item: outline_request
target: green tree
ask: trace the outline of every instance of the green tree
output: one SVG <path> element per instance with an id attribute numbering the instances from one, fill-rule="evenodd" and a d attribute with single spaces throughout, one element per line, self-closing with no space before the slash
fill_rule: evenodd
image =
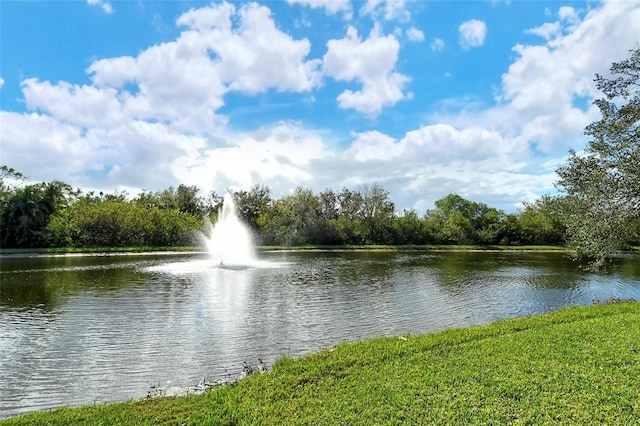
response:
<path id="1" fill-rule="evenodd" d="M 16 182 L 22 183 L 26 178 L 23 174 L 3 164 L 0 168 L 0 197 L 2 197 L 10 195 L 16 186 Z"/>
<path id="2" fill-rule="evenodd" d="M 339 205 L 338 196 L 332 189 L 326 189 L 317 195 L 318 205 L 318 215 L 317 234 L 315 238 L 318 244 L 331 245 L 341 244 L 338 222 L 338 211 Z"/>
<path id="3" fill-rule="evenodd" d="M 429 227 L 436 231 L 437 239 L 439 243 L 452 244 L 471 244 L 475 243 L 475 235 L 472 220 L 476 218 L 477 214 L 477 208 L 474 202 L 467 200 L 456 194 L 450 194 L 434 202 L 436 209 L 427 211 L 426 219 L 429 223 Z"/>
<path id="4" fill-rule="evenodd" d="M 265 241 L 272 242 L 283 245 L 299 245 L 318 242 L 314 239 L 317 237 L 319 220 L 318 213 L 319 209 L 318 200 L 314 195 L 310 189 L 306 189 L 302 187 L 297 187 L 293 193 L 280 199 L 275 202 L 270 210 L 269 218 L 260 221 L 265 230 Z"/>
<path id="5" fill-rule="evenodd" d="M 346 187 L 337 195 L 338 201 L 338 217 L 336 223 L 340 241 L 345 244 L 361 244 L 365 242 L 366 234 L 366 226 L 361 219 L 362 215 L 363 203 L 362 195 L 358 192 L 350 190 Z"/>
<path id="6" fill-rule="evenodd" d="M 260 226 L 259 221 L 260 216 L 266 214 L 271 203 L 271 190 L 265 185 L 254 185 L 249 192 L 243 190 L 234 192 L 233 196 L 239 214 L 243 222 L 249 226 L 257 237 L 259 237 Z"/>
<path id="7" fill-rule="evenodd" d="M 412 209 L 413 210 L 404 210 L 402 215 L 394 218 L 392 226 L 394 233 L 394 244 L 426 244 L 431 242 L 425 226 L 425 221 L 420 217 L 416 211 Z"/>
<path id="8" fill-rule="evenodd" d="M 629 230 L 636 229 L 640 216 L 640 47 L 631 51 L 628 59 L 611 64 L 611 77 L 596 75 L 596 85 L 605 95 L 594 102 L 603 116 L 586 127 L 585 134 L 591 138 L 583 154 L 571 151 L 567 163 L 557 170 L 559 177 L 558 186 L 566 195 L 565 208 L 569 245 L 574 248 L 579 256 L 588 258 L 593 269 L 605 266 L 613 255 L 628 242 Z"/>
<path id="9" fill-rule="evenodd" d="M 563 243 L 565 238 L 566 228 L 563 221 L 561 205 L 563 200 L 560 198 L 547 195 L 540 198 L 533 203 L 525 202 L 523 210 L 519 213 L 519 221 L 522 234 L 522 242 L 526 244 L 558 244 Z"/>
<path id="10" fill-rule="evenodd" d="M 191 214 L 195 216 L 205 216 L 207 212 L 204 200 L 198 195 L 199 191 L 198 186 L 188 186 L 181 183 L 177 188 L 171 187 L 156 193 L 143 192 L 137 197 L 136 202 L 149 208 L 156 207 L 162 209 L 177 209 L 182 212 Z"/>
<path id="11" fill-rule="evenodd" d="M 47 245 L 49 237 L 47 230 L 52 215 L 66 206 L 67 198 L 74 193 L 70 186 L 60 181 L 53 182 L 28 185 L 16 189 L 11 193 L 3 195 L 0 201 L 0 227 L 1 231 L 0 242 L 4 247 L 38 247 Z"/>
<path id="12" fill-rule="evenodd" d="M 395 209 L 394 204 L 389 197 L 389 192 L 377 183 L 370 185 L 366 185 L 361 188 L 360 192 L 362 199 L 362 219 L 367 227 L 367 233 L 366 242 L 373 244 L 381 244 L 389 242 L 391 233 L 391 225 Z"/>

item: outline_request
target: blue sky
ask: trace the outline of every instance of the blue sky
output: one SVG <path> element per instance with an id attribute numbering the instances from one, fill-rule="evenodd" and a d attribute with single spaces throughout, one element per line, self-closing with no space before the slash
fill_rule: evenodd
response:
<path id="1" fill-rule="evenodd" d="M 601 96 L 592 81 L 595 73 L 606 74 L 612 62 L 624 59 L 640 40 L 640 1 L 507 1 L 301 0 L 254 2 L 142 1 L 81 1 L 0 1 L 1 30 L 0 47 L 0 161 L 37 181 L 61 180 L 85 190 L 124 191 L 159 190 L 182 183 L 199 186 L 203 192 L 250 188 L 256 184 L 267 184 L 276 198 L 290 193 L 299 185 L 317 192 L 327 189 L 357 188 L 377 182 L 388 190 L 399 211 L 414 208 L 421 214 L 449 192 L 512 212 L 523 203 L 554 192 L 555 171 L 571 148 L 580 151 L 586 144 L 582 129 L 599 116 L 591 101 Z"/>

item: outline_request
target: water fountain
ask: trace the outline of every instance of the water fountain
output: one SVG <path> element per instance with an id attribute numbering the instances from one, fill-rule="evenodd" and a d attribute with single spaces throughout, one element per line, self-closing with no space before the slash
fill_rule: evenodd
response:
<path id="1" fill-rule="evenodd" d="M 247 267 L 256 265 L 256 257 L 254 244 L 252 236 L 246 225 L 244 225 L 237 215 L 235 202 L 231 193 L 227 192 L 224 197 L 222 206 L 218 214 L 218 219 L 214 225 L 207 219 L 208 235 L 203 235 L 205 247 L 215 265 L 228 268 L 239 267 Z"/>

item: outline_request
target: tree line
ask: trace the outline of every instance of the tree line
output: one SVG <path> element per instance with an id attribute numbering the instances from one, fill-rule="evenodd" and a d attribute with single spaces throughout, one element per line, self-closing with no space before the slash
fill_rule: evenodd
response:
<path id="1" fill-rule="evenodd" d="M 527 203 L 518 214 L 507 214 L 501 210 L 451 194 L 435 202 L 435 208 L 421 215 L 413 209 L 398 214 L 388 192 L 378 183 L 354 189 L 344 188 L 339 191 L 327 189 L 319 193 L 299 186 L 291 194 L 275 199 L 266 185 L 257 185 L 250 189 L 232 192 L 239 216 L 252 231 L 258 244 L 283 246 L 383 244 L 404 245 L 446 244 L 512 245 L 531 244 L 563 244 L 566 230 L 557 198 L 546 196 L 533 203 Z M 6 183 L 7 177 L 22 178 L 21 174 L 3 165 L 0 183 L 0 224 L 2 232 L 0 240 L 3 247 L 177 246 L 198 244 L 198 233 L 203 229 L 206 218 L 215 222 L 224 198 L 216 193 L 201 195 L 198 187 L 181 185 L 156 192 L 144 192 L 132 198 L 123 193 L 83 193 L 60 181 L 34 184 Z"/>

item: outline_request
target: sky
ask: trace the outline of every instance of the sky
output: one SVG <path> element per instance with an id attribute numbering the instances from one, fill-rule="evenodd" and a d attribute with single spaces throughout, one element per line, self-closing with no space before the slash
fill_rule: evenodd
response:
<path id="1" fill-rule="evenodd" d="M 250 189 L 257 184 L 269 186 L 274 199 L 289 195 L 298 185 L 318 193 L 328 188 L 357 190 L 376 183 L 387 190 L 399 213 L 413 208 L 420 214 L 435 207 L 433 202 L 451 193 L 510 212 L 517 212 L 523 203 L 557 191 L 555 169 L 565 161 L 570 149 L 580 152 L 588 144 L 583 128 L 600 117 L 592 101 L 603 96 L 594 85 L 595 73 L 607 76 L 612 62 L 624 60 L 640 41 L 640 1 L 404 0 L 277 0 L 257 2 L 141 1 L 96 0 L 57 1 L 1 0 L 0 11 L 0 164 L 14 168 L 35 182 L 59 180 L 86 191 L 125 191 L 133 196 L 143 190 L 157 191 L 181 184 L 196 185 L 203 193 Z"/>

